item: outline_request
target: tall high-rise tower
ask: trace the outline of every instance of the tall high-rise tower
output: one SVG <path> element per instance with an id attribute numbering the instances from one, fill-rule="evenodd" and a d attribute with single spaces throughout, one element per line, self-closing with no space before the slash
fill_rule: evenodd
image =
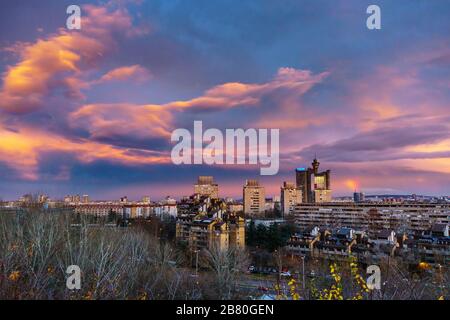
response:
<path id="1" fill-rule="evenodd" d="M 331 186 L 330 178 L 331 174 L 329 169 L 320 173 L 319 170 L 320 162 L 315 157 L 311 164 L 312 168 L 296 168 L 296 183 L 297 187 L 302 191 L 302 201 L 306 203 L 317 202 L 331 202 L 331 191 L 330 184 Z"/>
<path id="2" fill-rule="evenodd" d="M 245 215 L 256 216 L 263 214 L 265 210 L 265 190 L 263 186 L 261 186 L 257 180 L 247 180 L 243 188 L 243 193 L 244 211 Z"/>
<path id="3" fill-rule="evenodd" d="M 301 190 L 302 196 L 302 202 L 307 203 L 312 202 L 311 200 L 312 196 L 311 189 L 311 170 L 310 168 L 306 168 L 300 167 L 302 168 L 296 168 L 295 173 L 296 171 L 296 184 L 297 188 Z"/>
<path id="4" fill-rule="evenodd" d="M 281 204 L 282 214 L 285 215 L 289 214 L 293 208 L 296 204 L 302 203 L 302 191 L 298 188 L 292 183 L 289 183 L 285 181 L 282 186 L 281 189 Z"/>

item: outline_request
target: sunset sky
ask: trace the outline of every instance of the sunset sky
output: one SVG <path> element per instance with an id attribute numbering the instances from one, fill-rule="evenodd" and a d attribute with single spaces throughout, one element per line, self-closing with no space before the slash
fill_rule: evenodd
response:
<path id="1" fill-rule="evenodd" d="M 446 0 L 381 0 L 303 1 L 297 0 L 185 1 L 159 0 L 137 1 L 46 1 L 2 0 L 0 14 L 0 199 L 15 199 L 25 193 L 46 193 L 55 199 L 70 194 L 88 194 L 94 199 L 114 199 L 126 195 L 133 200 L 148 195 L 156 200 L 168 195 L 176 197 L 192 193 L 197 175 L 213 175 L 220 186 L 220 196 L 241 197 L 244 179 L 257 178 L 266 186 L 268 196 L 278 194 L 283 181 L 295 181 L 294 168 L 309 165 L 316 153 L 323 169 L 331 169 L 333 196 L 348 195 L 356 188 L 367 193 L 450 195 L 450 2 Z M 179 128 L 193 129 L 193 120 L 202 120 L 204 128 L 280 128 L 280 170 L 278 175 L 260 177 L 259 166 L 173 165 L 170 158 L 172 130 Z M 82 8 L 82 30 L 66 30 L 66 7 L 78 3 Z M 382 30 L 366 29 L 366 9 L 371 3 L 381 6 Z"/>

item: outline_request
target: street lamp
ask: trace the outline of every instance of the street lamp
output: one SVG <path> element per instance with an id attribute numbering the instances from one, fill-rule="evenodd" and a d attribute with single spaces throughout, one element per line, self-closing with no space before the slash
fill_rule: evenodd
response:
<path id="1" fill-rule="evenodd" d="M 198 256 L 199 250 L 194 251 L 196 252 L 196 274 L 195 272 L 197 278 L 198 274 Z"/>
<path id="2" fill-rule="evenodd" d="M 302 283 L 303 291 L 305 291 L 305 256 L 301 256 L 302 262 Z"/>
<path id="3" fill-rule="evenodd" d="M 195 277 L 199 276 L 198 275 L 198 255 L 199 251 L 198 249 L 196 250 L 192 250 L 192 252 L 196 254 L 195 263 L 195 274 L 190 276 Z M 192 254 L 191 256 L 191 264 L 192 262 Z M 192 264 L 191 265 L 192 267 Z"/>

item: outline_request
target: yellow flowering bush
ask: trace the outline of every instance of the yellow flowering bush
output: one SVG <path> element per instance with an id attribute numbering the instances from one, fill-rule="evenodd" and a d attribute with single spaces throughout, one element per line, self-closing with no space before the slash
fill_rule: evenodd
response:
<path id="1" fill-rule="evenodd" d="M 343 277 L 339 269 L 338 264 L 334 262 L 329 265 L 329 272 L 330 276 L 333 281 L 330 286 L 322 289 L 318 289 L 312 280 L 310 284 L 310 294 L 312 299 L 325 300 L 343 300 L 347 299 L 352 300 L 360 300 L 364 299 L 365 294 L 369 292 L 369 289 L 365 280 L 359 273 L 357 261 L 355 257 L 350 257 L 349 264 L 350 268 L 351 282 L 357 289 L 356 293 L 347 298 L 344 298 Z M 288 283 L 289 293 L 293 300 L 300 300 L 300 295 L 297 281 L 294 279 L 290 279 Z"/>
<path id="2" fill-rule="evenodd" d="M 300 300 L 300 296 L 298 292 L 297 284 L 296 280 L 292 278 L 288 283 L 289 288 L 290 292 L 290 296 L 291 296 L 293 300 Z"/>
<path id="3" fill-rule="evenodd" d="M 13 281 L 17 281 L 20 277 L 20 271 L 13 271 L 13 273 L 12 271 L 8 277 L 9 280 Z"/>

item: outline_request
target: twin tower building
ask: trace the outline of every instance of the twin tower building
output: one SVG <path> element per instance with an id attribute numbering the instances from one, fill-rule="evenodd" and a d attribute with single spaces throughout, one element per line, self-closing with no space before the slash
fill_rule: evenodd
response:
<path id="1" fill-rule="evenodd" d="M 302 203 L 316 203 L 331 202 L 330 173 L 330 169 L 319 173 L 319 166 L 320 164 L 316 158 L 312 161 L 312 167 L 308 168 L 296 168 L 296 187 L 301 191 L 302 195 Z"/>
<path id="2" fill-rule="evenodd" d="M 300 203 L 323 203 L 332 201 L 330 182 L 330 169 L 319 173 L 319 161 L 315 158 L 309 168 L 296 168 L 296 183 L 284 182 L 281 188 L 281 197 L 278 199 L 282 215 L 290 213 L 294 206 Z M 251 216 L 255 216 L 263 214 L 267 208 L 264 187 L 259 184 L 257 180 L 247 180 L 243 190 L 243 205 L 245 214 Z"/>
<path id="3" fill-rule="evenodd" d="M 316 158 L 312 161 L 312 167 L 308 168 L 301 167 L 295 169 L 296 177 L 296 184 L 285 182 L 281 188 L 281 210 L 283 215 L 291 213 L 295 205 L 302 203 L 318 203 L 331 202 L 332 200 L 330 184 L 330 169 L 319 173 L 319 166 L 320 164 Z"/>

